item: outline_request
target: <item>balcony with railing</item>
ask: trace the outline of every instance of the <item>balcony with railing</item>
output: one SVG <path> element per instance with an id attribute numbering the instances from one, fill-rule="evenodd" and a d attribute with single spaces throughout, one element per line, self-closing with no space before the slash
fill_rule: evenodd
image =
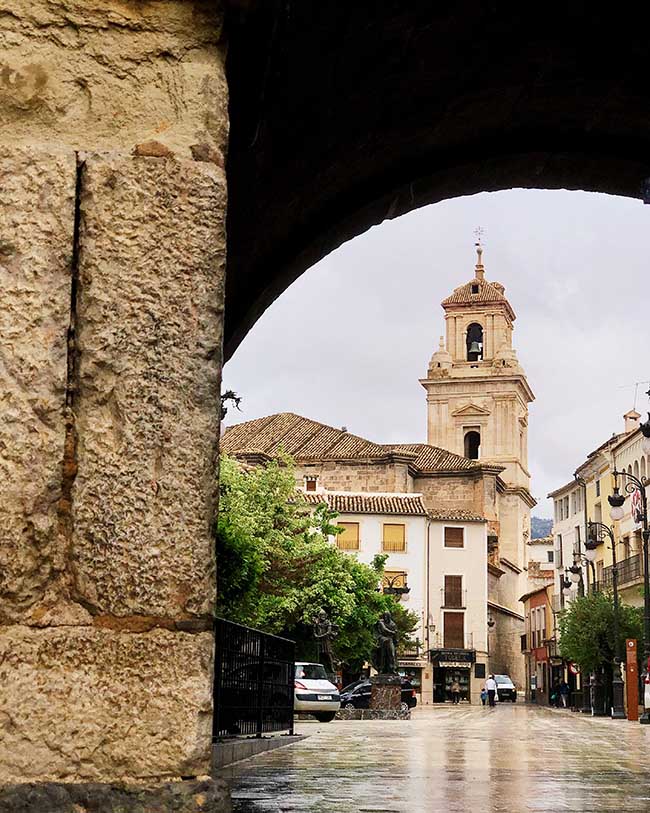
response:
<path id="1" fill-rule="evenodd" d="M 621 560 L 617 563 L 618 583 L 619 587 L 641 580 L 643 573 L 642 558 L 640 554 L 635 554 Z M 613 589 L 613 566 L 608 566 L 603 568 L 601 582 L 601 589 Z"/>
<path id="2" fill-rule="evenodd" d="M 415 660 L 423 657 L 423 653 L 422 644 L 419 639 L 416 638 L 415 640 L 398 647 L 397 653 L 398 659 Z"/>
<path id="3" fill-rule="evenodd" d="M 441 607 L 448 609 L 465 609 L 466 605 L 466 589 L 451 589 L 442 587 L 444 588 L 440 588 L 441 600 Z"/>
<path id="4" fill-rule="evenodd" d="M 474 646 L 473 633 L 466 633 L 462 635 L 445 635 L 437 631 L 431 638 L 429 646 L 433 649 L 458 649 L 473 650 Z"/>

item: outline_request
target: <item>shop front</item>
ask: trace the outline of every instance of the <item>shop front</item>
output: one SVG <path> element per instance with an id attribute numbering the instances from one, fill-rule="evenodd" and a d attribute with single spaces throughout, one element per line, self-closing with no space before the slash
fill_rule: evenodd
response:
<path id="1" fill-rule="evenodd" d="M 411 683 L 417 694 L 418 698 L 418 704 L 423 703 L 423 687 L 426 683 L 426 676 L 429 664 L 423 659 L 406 659 L 398 658 L 398 673 L 405 678 Z"/>
<path id="2" fill-rule="evenodd" d="M 443 703 L 452 700 L 451 686 L 456 681 L 460 684 L 460 700 L 471 702 L 472 690 L 472 668 L 475 663 L 476 655 L 475 650 L 459 650 L 446 649 L 442 650 L 431 650 L 431 660 L 433 672 L 433 703 Z"/>

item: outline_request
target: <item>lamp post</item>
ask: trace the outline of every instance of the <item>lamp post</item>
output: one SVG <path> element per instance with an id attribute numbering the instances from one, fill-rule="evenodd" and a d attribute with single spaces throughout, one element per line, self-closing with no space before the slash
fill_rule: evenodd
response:
<path id="1" fill-rule="evenodd" d="M 612 667 L 612 695 L 611 718 L 616 719 L 625 719 L 623 692 L 623 683 L 620 668 L 622 657 L 620 646 L 619 619 L 618 576 L 616 554 L 616 540 L 612 529 L 607 525 L 601 522 L 595 522 L 589 521 L 589 545 L 594 547 L 600 542 L 604 542 L 605 538 L 609 539 L 612 552 L 612 579 L 614 610 L 614 655 Z"/>
<path id="2" fill-rule="evenodd" d="M 597 544 L 589 542 L 588 535 L 585 541 L 585 553 L 579 552 L 574 553 L 574 564 L 573 568 L 569 568 L 570 573 L 574 573 L 574 568 L 578 568 L 582 574 L 582 563 L 585 567 L 586 581 L 586 592 L 588 596 L 590 589 L 589 570 L 592 569 L 592 591 L 596 593 L 596 583 L 595 566 L 594 561 L 597 554 Z M 585 680 L 586 676 L 581 669 L 580 676 L 580 682 L 582 694 L 582 704 L 581 713 L 592 714 L 592 708 L 589 688 Z"/>
<path id="3" fill-rule="evenodd" d="M 574 472 L 574 480 L 581 486 L 582 494 L 582 507 L 584 518 L 585 544 L 586 543 L 588 534 L 587 531 L 587 484 L 583 477 Z M 582 559 L 583 555 L 581 548 L 581 541 L 579 531 L 576 543 L 576 552 L 579 558 Z M 578 589 L 581 596 L 585 594 L 585 586 L 581 577 Z M 586 574 L 587 578 L 586 592 L 589 593 L 589 577 L 588 573 L 589 567 L 587 564 Z M 595 577 L 593 581 L 595 582 Z"/>
<path id="4" fill-rule="evenodd" d="M 569 576 L 569 570 L 565 567 L 564 575 L 560 582 L 561 584 L 561 591 L 563 600 L 562 602 L 564 605 L 564 599 L 572 597 L 572 590 L 574 583 Z"/>
<path id="5" fill-rule="evenodd" d="M 650 581 L 648 569 L 648 550 L 650 535 L 650 531 L 648 523 L 648 505 L 646 487 L 649 481 L 646 477 L 639 478 L 627 472 L 614 469 L 613 473 L 615 485 L 613 494 L 607 497 L 611 507 L 610 514 L 614 521 L 622 519 L 624 513 L 623 506 L 625 499 L 625 494 L 619 493 L 618 478 L 623 476 L 623 490 L 629 494 L 637 492 L 639 496 L 636 504 L 635 519 L 642 523 L 644 598 L 644 650 L 643 673 L 644 696 L 643 700 L 644 710 L 638 721 L 642 724 L 650 724 Z M 640 426 L 643 435 L 642 448 L 645 454 L 650 453 L 650 412 L 647 421 Z"/>

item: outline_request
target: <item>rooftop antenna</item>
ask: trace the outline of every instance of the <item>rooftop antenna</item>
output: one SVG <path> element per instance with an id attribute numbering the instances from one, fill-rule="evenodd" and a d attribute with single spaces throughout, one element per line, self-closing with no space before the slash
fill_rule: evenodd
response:
<path id="1" fill-rule="evenodd" d="M 620 386 L 619 388 L 628 388 L 634 386 L 635 388 L 633 408 L 636 411 L 637 398 L 638 394 L 638 389 L 640 385 L 650 384 L 650 381 L 640 381 L 633 384 L 625 385 Z M 650 389 L 646 393 L 650 398 Z"/>

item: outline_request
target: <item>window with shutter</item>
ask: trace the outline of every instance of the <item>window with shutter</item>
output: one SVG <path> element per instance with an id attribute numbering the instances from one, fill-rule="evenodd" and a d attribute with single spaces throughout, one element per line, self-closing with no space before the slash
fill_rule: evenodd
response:
<path id="1" fill-rule="evenodd" d="M 336 538 L 338 548 L 344 550 L 359 550 L 359 523 L 341 522 L 336 524 L 344 530 Z"/>
<path id="2" fill-rule="evenodd" d="M 464 614 L 457 612 L 444 612 L 444 648 L 464 648 Z"/>
<path id="3" fill-rule="evenodd" d="M 464 548 L 464 529 L 456 527 L 445 527 L 444 532 L 444 543 L 445 547 L 456 548 Z"/>
<path id="4" fill-rule="evenodd" d="M 383 525 L 383 533 L 382 550 L 388 552 L 405 552 L 405 524 L 399 524 L 387 523 Z"/>
<path id="5" fill-rule="evenodd" d="M 450 575 L 445 575 L 444 594 L 444 606 L 451 608 L 459 608 L 464 607 L 462 593 L 462 576 Z"/>

